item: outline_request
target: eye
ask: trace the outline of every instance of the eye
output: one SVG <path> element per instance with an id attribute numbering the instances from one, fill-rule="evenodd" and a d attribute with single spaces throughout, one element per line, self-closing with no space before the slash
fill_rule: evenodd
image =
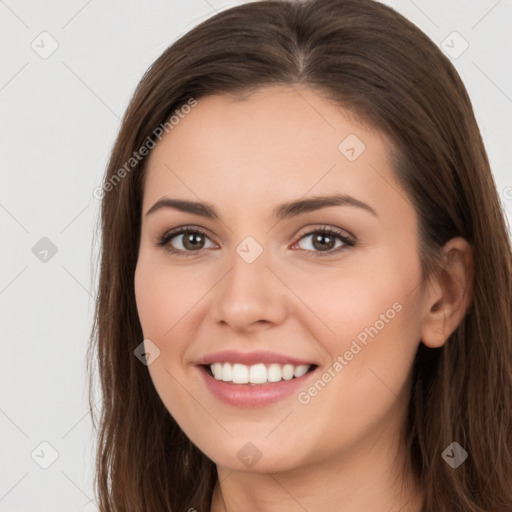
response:
<path id="1" fill-rule="evenodd" d="M 298 243 L 297 241 L 292 248 L 298 245 L 301 240 L 311 237 L 311 242 L 308 244 L 310 248 L 304 248 L 305 251 L 316 257 L 320 256 L 336 254 L 349 248 L 355 245 L 355 241 L 352 236 L 344 231 L 339 230 L 326 226 L 321 226 L 301 236 Z M 159 247 L 163 247 L 166 251 L 179 256 L 191 256 L 206 248 L 205 243 L 209 239 L 205 231 L 199 228 L 191 226 L 184 226 L 170 231 L 164 234 L 155 245 Z M 180 240 L 177 247 L 172 244 L 174 239 Z"/>
<path id="2" fill-rule="evenodd" d="M 310 243 L 305 245 L 310 246 L 305 248 L 305 250 L 315 256 L 325 256 L 321 253 L 327 253 L 326 255 L 336 254 L 349 248 L 355 246 L 355 240 L 347 233 L 343 231 L 331 228 L 327 226 L 321 226 L 301 236 L 300 240 L 294 246 L 304 239 L 311 238 Z M 337 241 L 341 242 L 336 246 Z"/>
<path id="3" fill-rule="evenodd" d="M 205 232 L 198 228 L 188 226 L 184 226 L 173 230 L 164 234 L 158 241 L 156 245 L 160 247 L 164 247 L 168 252 L 181 256 L 190 256 L 197 252 L 199 252 L 206 247 L 204 245 L 206 240 L 209 240 Z M 173 247 L 172 240 L 175 239 L 181 240 L 178 244 L 179 248 Z"/>

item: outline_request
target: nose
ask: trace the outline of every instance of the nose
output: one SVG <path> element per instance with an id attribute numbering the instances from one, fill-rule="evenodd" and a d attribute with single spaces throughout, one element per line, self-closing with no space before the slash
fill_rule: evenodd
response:
<path id="1" fill-rule="evenodd" d="M 290 292 L 277 276 L 275 270 L 269 267 L 270 262 L 265 250 L 252 261 L 242 251 L 239 255 L 235 250 L 230 260 L 231 267 L 215 288 L 210 313 L 216 323 L 227 325 L 239 333 L 260 329 L 264 326 L 268 328 L 283 322 L 290 309 Z"/>

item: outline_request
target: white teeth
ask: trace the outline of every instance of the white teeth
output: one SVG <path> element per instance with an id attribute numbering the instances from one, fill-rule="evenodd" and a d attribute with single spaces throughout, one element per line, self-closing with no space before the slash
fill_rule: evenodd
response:
<path id="1" fill-rule="evenodd" d="M 223 366 L 222 363 L 218 363 L 221 367 L 222 371 L 220 375 L 223 381 L 232 381 L 233 379 L 232 365 L 229 363 L 225 363 Z"/>
<path id="2" fill-rule="evenodd" d="M 221 363 L 213 363 L 211 366 L 211 370 L 215 378 L 218 380 L 222 379 L 223 368 Z"/>
<path id="3" fill-rule="evenodd" d="M 273 363 L 267 366 L 261 363 L 250 366 L 237 363 L 234 364 L 217 362 L 210 365 L 211 371 L 215 379 L 236 384 L 263 384 L 269 382 L 277 382 L 281 380 L 289 380 L 300 377 L 307 373 L 311 365 L 300 365 L 296 366 L 289 364 L 284 365 Z"/>
<path id="4" fill-rule="evenodd" d="M 294 376 L 296 377 L 300 377 L 307 373 L 308 369 L 309 369 L 309 365 L 300 365 L 294 368 Z"/>
<path id="5" fill-rule="evenodd" d="M 267 370 L 264 364 L 257 364 L 250 367 L 249 372 L 249 383 L 259 384 L 267 382 Z"/>
<path id="6" fill-rule="evenodd" d="M 267 371 L 267 378 L 268 382 L 277 382 L 281 380 L 282 376 L 281 366 L 278 364 L 274 363 L 269 366 L 269 367 Z"/>
<path id="7" fill-rule="evenodd" d="M 294 366 L 290 364 L 285 364 L 282 371 L 282 376 L 284 380 L 290 380 L 293 378 L 294 370 Z"/>
<path id="8" fill-rule="evenodd" d="M 232 379 L 233 383 L 244 384 L 249 383 L 249 368 L 245 365 L 234 363 L 232 370 Z"/>

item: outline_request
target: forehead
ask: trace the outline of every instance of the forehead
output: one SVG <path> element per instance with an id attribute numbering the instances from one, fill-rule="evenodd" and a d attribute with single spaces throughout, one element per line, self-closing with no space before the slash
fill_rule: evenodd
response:
<path id="1" fill-rule="evenodd" d="M 240 212 L 252 205 L 268 206 L 269 211 L 273 204 L 308 195 L 340 193 L 355 196 L 365 202 L 396 199 L 398 185 L 395 181 L 389 161 L 390 144 L 385 136 L 372 128 L 364 125 L 338 105 L 307 87 L 266 87 L 244 96 L 219 95 L 200 98 L 196 106 L 183 116 L 170 132 L 166 134 L 151 153 L 148 160 L 143 207 L 145 211 L 156 201 L 166 194 L 192 200 L 203 200 L 226 207 L 226 215 L 231 207 L 236 206 Z"/>

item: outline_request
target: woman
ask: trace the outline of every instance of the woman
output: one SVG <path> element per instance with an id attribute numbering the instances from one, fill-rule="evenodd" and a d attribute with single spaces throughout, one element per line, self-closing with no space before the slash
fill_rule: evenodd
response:
<path id="1" fill-rule="evenodd" d="M 512 408 L 511 247 L 490 168 L 468 95 L 452 64 L 422 32 L 392 9 L 370 0 L 314 0 L 295 2 L 277 0 L 247 4 L 223 11 L 196 27 L 166 50 L 143 77 L 126 112 L 102 185 L 102 246 L 100 284 L 90 356 L 97 358 L 103 394 L 97 461 L 97 486 L 101 511 L 333 510 L 482 511 L 512 510 Z"/>

